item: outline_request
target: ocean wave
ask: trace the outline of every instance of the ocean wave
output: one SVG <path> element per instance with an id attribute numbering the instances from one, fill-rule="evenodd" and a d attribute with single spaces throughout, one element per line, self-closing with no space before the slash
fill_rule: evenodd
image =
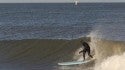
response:
<path id="1" fill-rule="evenodd" d="M 94 69 L 94 65 L 97 65 L 103 62 L 103 60 L 104 60 L 110 57 L 124 53 L 125 50 L 124 45 L 125 47 L 125 42 L 123 41 L 116 41 L 100 39 L 88 37 L 83 37 L 81 38 L 68 40 L 64 39 L 35 39 L 17 40 L 8 40 L 0 41 L 0 64 L 2 67 L 2 69 L 6 69 L 7 67 L 14 70 L 19 70 L 24 69 L 22 70 L 33 69 L 46 69 L 51 68 L 51 70 L 63 70 L 59 68 L 58 68 L 57 64 L 58 62 L 75 61 L 83 59 L 82 54 L 78 54 L 78 53 L 82 47 L 81 43 L 80 45 L 80 40 L 82 39 L 86 41 L 90 41 L 89 45 L 91 46 L 91 52 L 94 57 L 96 60 L 95 62 L 87 63 L 89 64 L 85 65 L 84 64 L 74 68 L 75 69 L 70 68 L 73 70 L 79 70 L 83 68 L 92 68 L 87 70 L 92 70 Z M 85 57 L 88 59 L 89 59 L 89 57 Z"/>

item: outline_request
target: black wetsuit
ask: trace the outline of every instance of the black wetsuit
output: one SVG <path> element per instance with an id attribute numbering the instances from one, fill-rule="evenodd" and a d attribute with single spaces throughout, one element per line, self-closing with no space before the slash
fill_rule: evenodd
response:
<path id="1" fill-rule="evenodd" d="M 82 42 L 82 44 L 84 47 L 85 48 L 78 53 L 84 52 L 83 53 L 83 57 L 85 61 L 85 55 L 87 51 L 89 57 L 93 58 L 91 54 L 90 56 L 90 47 L 86 42 Z"/>

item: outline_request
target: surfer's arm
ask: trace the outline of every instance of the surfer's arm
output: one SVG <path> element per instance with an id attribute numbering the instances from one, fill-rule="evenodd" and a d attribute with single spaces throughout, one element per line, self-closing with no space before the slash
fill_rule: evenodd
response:
<path id="1" fill-rule="evenodd" d="M 79 54 L 84 51 L 82 50 L 79 52 Z"/>

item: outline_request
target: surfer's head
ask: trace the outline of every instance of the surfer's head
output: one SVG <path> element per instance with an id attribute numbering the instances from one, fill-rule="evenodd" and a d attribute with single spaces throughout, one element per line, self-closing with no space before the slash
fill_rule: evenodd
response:
<path id="1" fill-rule="evenodd" d="M 88 43 L 86 41 L 82 40 L 79 42 L 84 43 Z"/>
<path id="2" fill-rule="evenodd" d="M 91 38 L 90 37 L 86 37 L 86 38 L 80 40 L 81 43 L 86 42 L 87 43 L 91 42 Z"/>

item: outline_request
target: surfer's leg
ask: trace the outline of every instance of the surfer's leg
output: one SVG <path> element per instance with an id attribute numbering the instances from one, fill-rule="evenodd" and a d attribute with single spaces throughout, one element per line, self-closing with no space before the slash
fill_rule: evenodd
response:
<path id="1" fill-rule="evenodd" d="M 89 57 L 93 58 L 94 57 L 90 54 L 90 50 L 87 50 L 88 54 Z"/>
<path id="2" fill-rule="evenodd" d="M 86 50 L 83 50 L 83 57 L 85 61 L 85 58 Z"/>

